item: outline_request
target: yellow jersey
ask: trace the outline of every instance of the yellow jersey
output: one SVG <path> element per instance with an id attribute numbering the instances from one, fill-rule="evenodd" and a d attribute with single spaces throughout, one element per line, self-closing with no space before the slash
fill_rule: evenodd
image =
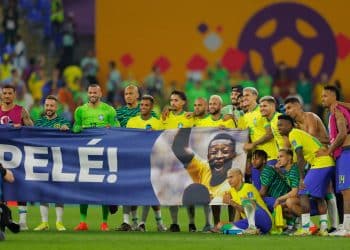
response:
<path id="1" fill-rule="evenodd" d="M 255 201 L 257 205 L 267 213 L 272 220 L 272 217 L 265 203 L 260 195 L 259 191 L 257 190 L 253 184 L 247 183 L 243 183 L 239 190 L 234 189 L 236 188 L 231 188 L 230 191 L 231 196 L 233 201 L 238 204 L 242 206 L 242 200 L 246 199 L 250 199 Z M 246 216 L 244 213 L 240 213 L 242 218 L 246 218 Z"/>
<path id="2" fill-rule="evenodd" d="M 266 128 L 271 126 L 265 117 L 264 118 L 261 114 L 259 105 L 257 105 L 254 110 L 251 111 L 244 114 L 243 119 L 244 117 L 245 127 L 249 129 L 249 133 L 251 142 L 254 142 L 258 140 L 266 134 Z M 277 159 L 278 152 L 275 140 L 273 138 L 267 142 L 264 143 L 256 146 L 256 149 L 263 150 L 267 153 L 268 157 L 268 161 L 269 160 Z"/>
<path id="3" fill-rule="evenodd" d="M 225 192 L 229 191 L 231 187 L 230 186 L 227 180 L 223 181 L 221 184 L 214 186 L 210 185 L 210 182 L 212 175 L 210 167 L 208 163 L 202 160 L 195 156 L 194 156 L 190 163 L 188 164 L 186 169 L 191 177 L 193 181 L 193 182 L 202 184 L 207 187 L 208 190 L 210 194 L 211 198 L 219 197 L 223 196 Z"/>
<path id="4" fill-rule="evenodd" d="M 150 130 L 161 130 L 163 129 L 163 125 L 161 121 L 158 119 L 152 116 L 148 119 L 146 120 L 142 119 L 141 115 L 138 115 L 129 119 L 126 125 L 126 128 L 136 128 Z"/>
<path id="5" fill-rule="evenodd" d="M 288 145 L 286 145 L 286 142 L 283 137 L 280 133 L 278 129 L 278 117 L 282 114 L 278 112 L 275 112 L 271 120 L 269 120 L 267 119 L 270 124 L 271 129 L 274 136 L 274 137 L 277 147 L 278 150 L 284 148 L 288 148 Z"/>
<path id="6" fill-rule="evenodd" d="M 193 127 L 194 121 L 194 119 L 192 118 L 187 118 L 185 112 L 179 113 L 181 114 L 175 115 L 172 111 L 168 114 L 170 115 L 164 120 L 162 120 L 163 125 L 164 129 L 186 128 L 188 128 Z"/>
<path id="7" fill-rule="evenodd" d="M 234 128 L 236 127 L 233 120 L 232 119 L 224 120 L 222 115 L 221 118 L 217 120 L 213 120 L 212 115 L 209 115 L 209 113 L 206 117 L 202 118 L 195 118 L 194 121 L 194 126 L 197 127 L 218 127 L 222 126 L 226 128 Z"/>
<path id="8" fill-rule="evenodd" d="M 304 159 L 309 163 L 312 169 L 321 168 L 331 167 L 335 165 L 333 158 L 329 156 L 316 157 L 316 152 L 320 149 L 324 147 L 322 143 L 318 139 L 314 137 L 302 130 L 293 128 L 290 132 L 288 137 L 292 148 L 294 152 L 299 148 L 302 148 L 303 152 Z"/>

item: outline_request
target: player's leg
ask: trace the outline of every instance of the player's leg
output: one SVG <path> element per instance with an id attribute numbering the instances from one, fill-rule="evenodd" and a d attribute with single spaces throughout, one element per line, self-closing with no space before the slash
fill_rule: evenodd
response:
<path id="1" fill-rule="evenodd" d="M 57 231 L 65 231 L 66 229 L 63 224 L 63 217 L 64 205 L 62 204 L 55 204 L 56 216 L 56 227 Z"/>
<path id="2" fill-rule="evenodd" d="M 102 205 L 102 222 L 100 226 L 100 230 L 103 231 L 109 231 L 109 228 L 107 223 L 108 219 L 109 211 L 109 206 L 107 205 Z"/>
<path id="3" fill-rule="evenodd" d="M 40 231 L 47 230 L 49 229 L 48 218 L 49 208 L 49 204 L 47 203 L 41 203 L 40 206 L 41 222 L 35 229 L 34 227 L 34 231 Z"/>
<path id="4" fill-rule="evenodd" d="M 79 231 L 84 231 L 88 230 L 88 226 L 86 222 L 87 217 L 88 205 L 86 204 L 80 204 L 80 222 L 74 229 L 74 230 Z"/>
<path id="5" fill-rule="evenodd" d="M 20 224 L 21 231 L 25 231 L 28 230 L 27 221 L 27 202 L 19 201 L 21 202 L 18 202 L 19 221 L 19 226 Z"/>
<path id="6" fill-rule="evenodd" d="M 195 206 L 187 206 L 186 209 L 187 207 L 187 212 L 189 220 L 189 232 L 196 232 L 195 219 Z"/>
<path id="7" fill-rule="evenodd" d="M 169 230 L 172 232 L 180 232 L 180 228 L 178 224 L 178 213 L 179 207 L 177 206 L 170 206 L 169 209 L 171 217 L 172 223 L 170 226 Z"/>

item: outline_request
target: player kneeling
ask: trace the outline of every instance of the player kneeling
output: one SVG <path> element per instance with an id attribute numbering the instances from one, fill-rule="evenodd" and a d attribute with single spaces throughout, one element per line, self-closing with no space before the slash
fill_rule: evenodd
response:
<path id="1" fill-rule="evenodd" d="M 223 202 L 227 204 L 232 205 L 240 214 L 241 219 L 237 221 L 232 224 L 219 223 L 218 227 L 221 231 L 226 230 L 233 230 L 237 232 L 241 230 L 243 234 L 258 234 L 262 233 L 264 234 L 268 233 L 271 229 L 272 225 L 272 217 L 266 205 L 260 195 L 258 191 L 253 185 L 248 183 L 244 183 L 243 179 L 243 175 L 240 169 L 233 168 L 228 171 L 227 176 L 228 182 L 231 187 L 230 191 L 225 194 L 223 198 Z"/>

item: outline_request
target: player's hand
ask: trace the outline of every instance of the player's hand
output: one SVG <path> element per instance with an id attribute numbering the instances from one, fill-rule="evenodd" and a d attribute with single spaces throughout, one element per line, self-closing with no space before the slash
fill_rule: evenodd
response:
<path id="1" fill-rule="evenodd" d="M 275 208 L 276 207 L 279 205 L 280 205 L 281 202 L 278 197 L 275 202 L 273 207 Z"/>
<path id="2" fill-rule="evenodd" d="M 194 117 L 194 113 L 192 112 L 186 112 L 185 115 L 186 118 L 189 119 L 193 117 Z"/>
<path id="3" fill-rule="evenodd" d="M 165 106 L 163 109 L 161 114 L 162 120 L 165 120 L 169 115 L 170 111 L 170 107 L 169 106 Z"/>
<path id="4" fill-rule="evenodd" d="M 324 148 L 319 149 L 316 153 L 316 157 L 327 156 L 329 156 L 329 152 L 328 149 Z"/>
<path id="5" fill-rule="evenodd" d="M 69 129 L 70 128 L 66 125 L 62 125 L 60 128 L 61 131 L 68 131 Z"/>
<path id="6" fill-rule="evenodd" d="M 16 128 L 21 128 L 23 126 L 20 124 L 13 124 L 13 127 Z"/>
<path id="7" fill-rule="evenodd" d="M 250 151 L 254 148 L 254 144 L 252 143 L 246 143 L 245 145 L 244 143 L 243 149 L 246 151 Z"/>
<path id="8" fill-rule="evenodd" d="M 229 192 L 225 192 L 223 196 L 223 202 L 226 204 L 230 204 L 232 199 L 231 194 Z"/>

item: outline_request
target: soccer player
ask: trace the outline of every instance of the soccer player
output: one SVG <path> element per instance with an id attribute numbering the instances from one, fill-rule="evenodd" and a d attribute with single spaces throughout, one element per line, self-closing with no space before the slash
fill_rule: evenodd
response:
<path id="1" fill-rule="evenodd" d="M 10 85 L 4 85 L 2 88 L 1 98 L 0 115 L 0 124 L 11 124 L 15 127 L 28 126 L 33 126 L 33 122 L 30 118 L 28 111 L 23 107 L 15 104 L 16 90 L 14 86 Z M 27 221 L 27 207 L 26 202 L 21 201 L 18 202 L 19 216 L 19 223 L 21 231 L 28 230 Z"/>
<path id="2" fill-rule="evenodd" d="M 235 149 L 236 143 L 232 136 L 226 133 L 217 134 L 210 142 L 208 146 L 208 161 L 206 162 L 197 157 L 193 151 L 189 147 L 189 140 L 191 129 L 182 129 L 176 134 L 173 142 L 172 149 L 175 155 L 183 164 L 195 183 L 200 183 L 207 187 L 208 190 L 212 199 L 216 197 L 222 197 L 225 191 L 229 190 L 229 186 L 226 179 L 228 169 L 232 167 L 232 162 L 236 155 Z M 217 216 L 216 214 L 216 218 L 220 219 L 220 209 Z M 219 222 L 213 221 L 217 224 Z"/>
<path id="3" fill-rule="evenodd" d="M 259 193 L 257 189 L 251 184 L 243 182 L 243 175 L 240 169 L 236 168 L 231 168 L 227 173 L 228 182 L 231 187 L 230 191 L 225 194 L 223 198 L 223 201 L 228 204 L 231 205 L 239 212 L 242 219 L 239 220 L 230 225 L 229 230 L 234 228 L 244 230 L 243 234 L 255 235 L 260 233 L 266 234 L 271 230 L 272 224 L 272 217 L 269 211 Z M 221 224 L 222 226 L 227 228 L 227 226 Z"/>
<path id="4" fill-rule="evenodd" d="M 134 117 L 140 113 L 139 90 L 137 86 L 139 84 L 135 81 L 130 81 L 124 90 L 124 101 L 127 104 L 117 109 L 116 110 L 117 119 L 120 123 L 121 127 L 126 127 L 127 122 L 130 118 Z M 123 206 L 123 223 L 117 229 L 117 231 L 130 231 L 134 228 L 136 230 L 138 226 L 137 219 L 138 221 L 137 214 L 137 206 Z M 133 227 L 130 226 L 130 220 L 129 222 L 130 212 L 132 215 Z M 156 117 L 156 115 L 152 110 L 151 115 Z"/>
<path id="5" fill-rule="evenodd" d="M 222 110 L 222 104 L 223 102 L 221 97 L 217 95 L 212 95 L 209 100 L 209 114 L 202 117 L 198 117 L 196 113 L 196 102 L 198 107 L 199 103 L 200 104 L 199 100 L 195 102 L 195 112 L 194 116 L 195 120 L 195 127 L 206 127 L 229 128 L 235 128 L 236 126 L 233 119 L 225 119 L 220 110 Z M 215 226 L 220 220 L 221 206 L 217 205 L 213 205 L 211 206 L 213 214 L 214 224 Z M 234 212 L 231 206 L 228 206 L 229 218 L 230 222 L 234 220 Z M 204 231 L 210 230 L 210 226 L 208 223 L 208 218 L 206 224 L 208 224 L 204 227 Z"/>
<path id="6" fill-rule="evenodd" d="M 258 92 L 255 88 L 251 87 L 247 87 L 243 89 L 243 105 L 247 107 L 247 111 L 243 116 L 245 124 L 245 128 L 249 128 L 250 143 L 246 143 L 243 148 L 247 151 L 252 151 L 257 149 L 264 150 L 268 155 L 268 160 L 267 164 L 273 166 L 277 161 L 277 148 L 275 140 L 273 136 L 272 130 L 270 125 L 268 125 L 266 118 L 261 115 L 260 107 L 257 102 Z M 256 169 L 252 168 L 252 181 L 259 191 L 261 187 L 260 181 L 260 177 L 259 173 Z"/>
<path id="7" fill-rule="evenodd" d="M 243 112 L 240 108 L 240 104 L 239 97 L 242 96 L 243 90 L 243 88 L 239 85 L 235 86 L 233 86 L 231 90 L 231 105 L 227 105 L 221 109 L 221 113 L 225 118 L 228 117 L 235 119 L 236 122 L 238 122 L 240 117 L 242 117 L 244 113 Z"/>
<path id="8" fill-rule="evenodd" d="M 302 104 L 299 98 L 293 96 L 286 98 L 285 102 L 285 106 L 286 114 L 293 118 L 295 121 L 295 127 L 304 131 L 317 138 L 322 143 L 325 145 L 329 145 L 329 137 L 326 129 L 322 121 L 315 113 L 309 112 L 305 112 L 303 109 Z"/>
<path id="9" fill-rule="evenodd" d="M 316 138 L 301 130 L 294 128 L 294 121 L 289 115 L 282 115 L 278 117 L 278 127 L 281 135 L 288 136 L 290 142 L 294 153 L 297 155 L 297 164 L 299 168 L 300 180 L 299 184 L 300 188 L 299 193 L 302 210 L 301 223 L 302 221 L 302 228 L 295 233 L 295 235 L 310 235 L 310 205 L 309 196 L 313 197 L 317 202 L 320 218 L 320 235 L 328 235 L 327 229 L 328 225 L 327 207 L 325 201 L 325 197 L 327 193 L 327 188 L 330 182 L 334 169 L 335 164 L 333 158 L 328 155 L 318 156 L 318 151 L 325 149 L 325 148 Z M 310 165 L 310 168 L 306 174 L 304 172 L 306 163 Z"/>
<path id="10" fill-rule="evenodd" d="M 350 236 L 350 187 L 349 182 L 350 174 L 349 169 L 350 149 L 349 120 L 350 114 L 348 110 L 345 110 L 338 106 L 338 102 L 340 95 L 338 89 L 332 86 L 325 86 L 322 93 L 322 105 L 326 108 L 330 109 L 331 113 L 329 121 L 329 131 L 331 142 L 331 144 L 325 153 L 327 155 L 333 155 L 336 160 L 336 191 L 341 193 L 343 197 L 344 218 L 343 224 L 337 231 L 331 234 L 337 236 Z"/>
<path id="11" fill-rule="evenodd" d="M 265 151 L 261 150 L 254 150 L 252 157 L 252 166 L 260 172 L 261 189 L 260 187 L 259 193 L 263 198 L 264 196 L 264 200 L 270 211 L 273 212 L 276 199 L 283 195 L 287 194 L 291 190 L 287 183 L 273 167 L 266 164 L 267 162 L 267 155 Z"/>
<path id="12" fill-rule="evenodd" d="M 163 128 L 162 122 L 157 118 L 153 117 L 151 113 L 153 109 L 154 103 L 154 98 L 149 95 L 145 95 L 141 97 L 140 108 L 140 115 L 135 116 L 129 119 L 126 125 L 127 128 L 136 128 L 148 130 L 162 130 Z M 161 213 L 161 210 L 160 206 L 152 206 L 154 212 L 157 225 L 158 232 L 165 232 L 167 229 L 163 224 Z M 139 230 L 144 232 L 146 229 L 145 223 L 149 212 L 150 206 L 143 206 L 141 221 L 138 227 Z"/>
<path id="13" fill-rule="evenodd" d="M 34 125 L 37 127 L 54 128 L 58 129 L 62 131 L 68 131 L 70 128 L 70 122 L 61 116 L 57 114 L 58 105 L 58 101 L 56 97 L 52 95 L 46 97 L 44 105 L 44 115 L 40 119 L 36 120 Z M 39 231 L 48 230 L 49 228 L 48 220 L 49 204 L 45 203 L 41 203 L 40 208 L 41 220 L 42 218 L 41 224 L 36 227 L 33 231 Z M 66 229 L 63 224 L 63 204 L 59 204 L 55 203 L 56 211 L 56 229 L 59 231 L 65 231 Z"/>
<path id="14" fill-rule="evenodd" d="M 162 121 L 164 129 L 188 128 L 193 127 L 194 123 L 194 118 L 186 116 L 185 109 L 187 98 L 184 92 L 177 90 L 173 90 L 170 95 L 170 107 L 165 108 L 162 113 Z M 178 206 L 170 206 L 170 211 L 172 222 L 169 229 L 172 232 L 180 232 L 180 228 L 178 224 Z M 188 209 L 188 214 L 190 222 L 189 231 L 195 231 L 196 229 L 193 222 L 194 222 L 194 215 L 192 207 L 191 209 Z"/>
<path id="15" fill-rule="evenodd" d="M 303 109 L 302 104 L 299 98 L 291 96 L 293 97 L 288 97 L 285 101 L 286 114 L 290 116 L 294 119 L 295 123 L 295 127 L 304 131 L 308 133 L 318 139 L 322 143 L 327 147 L 329 143 L 329 137 L 326 129 L 322 121 L 319 116 L 314 113 L 310 112 L 305 112 Z M 329 186 L 326 198 L 328 209 L 331 225 L 330 232 L 334 231 L 338 226 L 338 217 L 339 219 L 338 208 L 339 208 L 341 213 L 343 211 L 342 207 L 342 197 L 338 195 L 338 197 L 335 196 L 333 190 L 332 185 Z M 342 221 L 342 213 L 339 220 Z"/>
<path id="16" fill-rule="evenodd" d="M 120 125 L 116 120 L 116 113 L 114 108 L 105 103 L 101 101 L 102 93 L 100 86 L 96 84 L 90 84 L 88 88 L 88 94 L 89 102 L 77 108 L 74 115 L 75 122 L 73 126 L 73 132 L 79 132 L 84 129 L 102 127 L 100 128 L 117 127 Z M 88 226 L 86 222 L 88 206 L 87 204 L 80 204 L 80 222 L 75 228 L 76 231 L 83 231 L 88 230 Z M 99 228 L 103 231 L 107 231 L 109 230 L 107 222 L 109 210 L 107 205 L 102 205 L 102 222 Z"/>
<path id="17" fill-rule="evenodd" d="M 200 118 L 202 119 L 195 119 L 194 126 L 199 127 L 215 127 L 230 128 L 234 128 L 236 127 L 234 121 L 231 119 L 224 119 L 224 118 L 220 111 L 222 108 L 222 102 L 223 104 L 222 98 L 218 95 L 212 95 L 209 99 L 209 115 L 205 115 L 207 116 Z"/>
<path id="18" fill-rule="evenodd" d="M 2 201 L 3 201 L 2 192 L 2 185 L 3 181 L 11 183 L 13 183 L 15 179 L 13 173 L 9 170 L 3 167 L 1 163 L 0 164 L 0 205 L 4 205 Z M 5 228 L 7 223 L 4 223 L 5 219 L 9 219 L 8 218 L 4 218 L 4 216 L 11 216 L 5 214 L 5 211 L 3 211 L 3 207 L 0 206 L 0 241 L 6 240 L 5 239 Z"/>
<path id="19" fill-rule="evenodd" d="M 261 115 L 267 119 L 267 121 L 266 126 L 270 126 L 275 140 L 277 145 L 278 149 L 285 148 L 288 146 L 288 145 L 285 139 L 279 133 L 277 124 L 278 122 L 278 116 L 282 114 L 276 111 L 276 101 L 274 97 L 270 96 L 267 96 L 263 97 L 259 100 L 260 108 Z"/>

